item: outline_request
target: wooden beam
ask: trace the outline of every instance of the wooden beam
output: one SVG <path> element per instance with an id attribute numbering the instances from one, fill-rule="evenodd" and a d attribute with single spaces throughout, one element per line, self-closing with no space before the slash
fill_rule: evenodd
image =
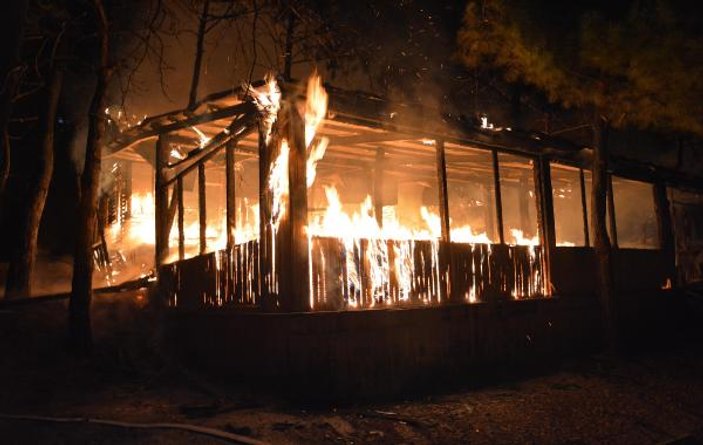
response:
<path id="1" fill-rule="evenodd" d="M 236 216 L 236 201 L 235 192 L 236 182 L 235 159 L 236 142 L 230 141 L 226 149 L 226 162 L 225 166 L 226 172 L 226 219 L 227 241 L 227 251 L 231 254 L 236 242 L 235 236 Z"/>
<path id="2" fill-rule="evenodd" d="M 381 146 L 376 149 L 376 154 L 374 166 L 373 187 L 373 193 L 374 215 L 380 228 L 383 227 L 383 184 L 385 163 L 384 158 L 384 150 Z"/>
<path id="3" fill-rule="evenodd" d="M 207 240 L 206 236 L 207 226 L 206 188 L 206 183 L 205 168 L 204 164 L 198 164 L 198 198 L 199 220 L 199 252 L 202 256 L 207 250 Z"/>
<path id="4" fill-rule="evenodd" d="M 214 137 L 196 153 L 183 160 L 171 165 L 166 173 L 167 182 L 173 182 L 179 176 L 183 176 L 211 158 L 227 145 L 228 141 L 233 140 L 237 141 L 243 138 L 256 129 L 255 116 L 247 116 L 237 117 L 225 130 Z"/>
<path id="5" fill-rule="evenodd" d="M 185 128 L 229 117 L 256 113 L 256 109 L 255 105 L 249 102 L 243 102 L 238 104 L 199 115 L 190 115 L 180 111 L 162 115 L 156 116 L 145 121 L 140 125 L 129 130 L 107 145 L 107 151 L 112 155 L 122 150 L 127 148 L 140 141 L 176 131 Z"/>
<path id="6" fill-rule="evenodd" d="M 439 246 L 438 256 L 439 278 L 439 300 L 442 302 L 447 302 L 454 297 L 453 292 L 449 291 L 448 286 L 451 282 L 452 272 L 449 259 L 451 244 L 448 197 L 448 192 L 445 149 L 443 140 L 439 139 L 435 141 L 436 155 L 436 165 L 438 188 L 438 200 L 441 225 L 441 242 Z"/>
<path id="7" fill-rule="evenodd" d="M 346 146 L 364 143 L 371 143 L 388 142 L 412 139 L 416 139 L 418 136 L 412 136 L 408 134 L 389 132 L 380 133 L 360 134 L 349 136 L 339 136 L 335 137 L 333 136 L 329 137 L 330 141 L 330 146 L 344 145 Z"/>
<path id="8" fill-rule="evenodd" d="M 538 221 L 540 238 L 543 250 L 542 263 L 544 273 L 543 276 L 545 291 L 547 295 L 551 295 L 551 274 L 552 260 L 554 256 L 554 250 L 556 246 L 555 221 L 554 216 L 553 193 L 549 160 L 544 157 L 538 157 L 534 163 L 534 173 L 535 189 L 537 201 Z"/>
<path id="9" fill-rule="evenodd" d="M 581 167 L 579 170 L 579 175 L 580 191 L 583 220 L 584 239 L 584 243 L 586 247 L 590 247 L 590 235 L 588 217 L 587 195 L 586 188 L 584 171 Z"/>
<path id="10" fill-rule="evenodd" d="M 502 199 L 500 177 L 500 173 L 497 150 L 493 149 L 492 152 L 493 169 L 494 179 L 494 187 L 496 215 L 497 227 L 500 244 L 505 244 L 503 225 L 503 220 Z"/>
<path id="11" fill-rule="evenodd" d="M 275 253 L 272 248 L 272 233 L 270 223 L 272 201 L 268 186 L 270 169 L 273 161 L 273 154 L 272 152 L 273 144 L 267 143 L 264 125 L 259 121 L 258 128 L 259 158 L 259 222 L 260 226 L 259 249 L 259 294 L 261 307 L 265 310 L 270 311 L 275 309 L 276 305 L 272 295 L 274 288 L 272 268 L 272 263 Z"/>
<path id="12" fill-rule="evenodd" d="M 166 139 L 166 135 L 160 135 L 156 143 L 155 182 L 155 265 L 158 273 L 159 267 L 164 264 L 168 253 L 168 232 L 167 228 L 168 210 L 168 187 L 165 182 L 164 174 L 169 152 L 169 148 Z"/>
<path id="13" fill-rule="evenodd" d="M 665 183 L 659 181 L 654 184 L 653 190 L 655 206 L 658 224 L 658 233 L 660 248 L 667 260 L 667 277 L 670 279 L 672 287 L 675 283 L 676 278 L 675 253 L 675 244 L 673 228 L 670 209 L 670 203 L 667 194 L 667 189 Z"/>
<path id="14" fill-rule="evenodd" d="M 609 220 L 610 234 L 611 243 L 613 248 L 618 248 L 617 226 L 616 221 L 613 188 L 612 175 L 609 174 L 607 181 L 607 208 Z"/>
<path id="15" fill-rule="evenodd" d="M 183 189 L 183 178 L 179 177 L 176 183 L 176 187 L 173 200 L 177 200 L 178 212 L 178 242 L 179 260 L 183 260 L 185 257 L 185 243 L 184 220 L 184 212 Z"/>
<path id="16" fill-rule="evenodd" d="M 284 308 L 293 311 L 305 311 L 310 310 L 309 266 L 309 253 L 308 238 L 306 232 L 308 211 L 307 200 L 307 150 L 305 140 L 305 123 L 295 104 L 290 104 L 288 111 L 288 139 L 290 150 L 288 169 L 289 177 L 289 211 L 288 232 L 282 235 L 288 238 L 290 258 L 283 272 L 291 275 L 281 282 L 287 285 L 281 290 L 285 295 Z"/>

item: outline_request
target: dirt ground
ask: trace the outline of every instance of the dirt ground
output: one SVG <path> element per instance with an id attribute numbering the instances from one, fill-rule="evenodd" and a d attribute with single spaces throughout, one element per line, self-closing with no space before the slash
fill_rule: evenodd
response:
<path id="1" fill-rule="evenodd" d="M 158 315 L 144 308 L 145 295 L 138 293 L 99 297 L 93 309 L 96 350 L 91 358 L 76 358 L 65 352 L 66 306 L 62 301 L 0 310 L 0 444 L 124 444 L 228 443 L 204 434 L 169 428 L 130 428 L 79 421 L 63 422 L 11 419 L 6 415 L 29 415 L 56 418 L 101 419 L 145 424 L 166 422 L 205 427 L 272 444 L 360 443 L 457 444 L 533 443 L 540 444 L 703 444 L 703 343 L 691 339 L 616 360 L 597 355 L 564 361 L 550 373 L 521 379 L 498 379 L 478 384 L 467 373 L 466 388 L 397 400 L 345 406 L 306 406 L 249 391 L 241 382 L 218 382 L 183 367 L 159 351 Z"/>

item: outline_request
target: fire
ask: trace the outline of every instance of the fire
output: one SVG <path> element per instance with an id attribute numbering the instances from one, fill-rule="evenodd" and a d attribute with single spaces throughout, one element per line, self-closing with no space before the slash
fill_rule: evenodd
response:
<path id="1" fill-rule="evenodd" d="M 153 193 L 135 193 L 131 195 L 130 202 L 130 215 L 129 219 L 123 220 L 123 215 L 118 215 L 118 219 L 114 224 L 110 226 L 111 235 L 114 240 L 121 239 L 121 245 L 127 247 L 137 245 L 154 245 L 155 241 L 154 209 L 155 207 Z"/>
<path id="2" fill-rule="evenodd" d="M 534 246 L 539 245 L 539 237 L 540 236 L 536 235 L 530 238 L 524 236 L 523 230 L 512 228 L 514 229 L 510 229 L 510 233 L 513 239 L 513 242 L 508 244 L 519 245 Z"/>
<path id="3" fill-rule="evenodd" d="M 262 122 L 264 126 L 264 132 L 266 136 L 266 144 L 270 142 L 271 133 L 273 125 L 276 120 L 280 108 L 281 92 L 273 75 L 269 73 L 266 77 L 264 86 L 258 89 L 246 84 L 243 88 L 246 96 L 252 100 L 262 117 Z"/>
<path id="4" fill-rule="evenodd" d="M 289 186 L 288 163 L 290 149 L 287 141 L 284 139 L 281 144 L 279 155 L 271 167 L 269 175 L 269 188 L 272 193 L 273 200 L 270 223 L 276 232 L 282 219 L 286 213 L 287 199 L 289 192 Z"/>

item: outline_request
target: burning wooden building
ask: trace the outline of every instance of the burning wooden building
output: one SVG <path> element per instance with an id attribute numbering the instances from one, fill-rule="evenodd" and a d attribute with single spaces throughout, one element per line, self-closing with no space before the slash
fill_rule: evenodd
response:
<path id="1" fill-rule="evenodd" d="M 346 394 L 387 392 L 471 367 L 592 347 L 600 342 L 599 312 L 595 295 L 595 263 L 589 219 L 590 151 L 540 135 L 496 128 L 485 120 L 477 125 L 446 119 L 418 107 L 394 106 L 377 97 L 323 87 L 315 75 L 304 85 L 278 85 L 273 79 L 205 98 L 196 108 L 155 116 L 117 134 L 108 147 L 115 177 L 112 198 L 112 249 L 131 250 L 143 245 L 155 263 L 159 289 L 182 350 L 232 375 L 275 381 L 292 374 L 300 387 L 316 386 Z M 702 234 L 678 229 L 675 216 L 701 205 L 703 195 L 688 191 L 692 185 L 659 170 L 613 162 L 608 195 L 609 232 L 614 245 L 617 286 L 625 301 L 633 301 L 683 281 L 702 278 L 693 253 L 680 251 Z"/>

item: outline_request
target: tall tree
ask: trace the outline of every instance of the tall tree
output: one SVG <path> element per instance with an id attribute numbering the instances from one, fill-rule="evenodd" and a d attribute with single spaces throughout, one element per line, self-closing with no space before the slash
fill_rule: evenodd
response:
<path id="1" fill-rule="evenodd" d="M 598 261 L 598 285 L 609 348 L 614 351 L 620 348 L 617 308 L 612 267 L 612 249 L 605 223 L 608 161 L 608 134 L 611 127 L 633 126 L 641 128 L 659 127 L 703 134 L 702 75 L 703 45 L 695 12 L 671 7 L 669 1 L 637 1 L 602 4 L 568 3 L 554 4 L 548 1 L 486 0 L 469 2 L 466 10 L 463 27 L 458 36 L 460 58 L 468 67 L 487 66 L 499 69 L 508 80 L 533 86 L 544 92 L 551 101 L 565 108 L 576 107 L 590 111 L 593 153 L 592 209 L 591 222 L 595 234 L 594 245 Z"/>
<path id="2" fill-rule="evenodd" d="M 34 57 L 34 68 L 32 76 L 25 76 L 23 83 L 31 84 L 31 78 L 35 76 L 40 87 L 35 89 L 40 94 L 24 93 L 25 97 L 36 100 L 37 95 L 40 101 L 39 124 L 37 128 L 39 138 L 36 142 L 39 147 L 35 149 L 33 139 L 27 148 L 32 150 L 33 166 L 25 181 L 28 185 L 26 201 L 19 210 L 20 227 L 21 231 L 16 238 L 16 243 L 11 252 L 5 291 L 5 298 L 26 297 L 31 295 L 31 282 L 37 250 L 37 243 L 40 224 L 53 173 L 55 124 L 64 75 L 66 36 L 68 17 L 60 6 L 48 6 L 40 7 L 32 6 L 28 23 L 25 27 L 32 35 L 40 38 L 43 43 L 37 46 L 37 53 Z"/>
<path id="3" fill-rule="evenodd" d="M 3 194 L 10 169 L 10 142 L 7 130 L 15 98 L 22 76 L 21 47 L 26 13 L 28 8 L 29 0 L 10 0 L 6 14 L 2 14 L 2 28 L 1 34 L 3 43 L 0 58 L 0 172 L 0 196 Z"/>
<path id="4" fill-rule="evenodd" d="M 99 39 L 96 69 L 96 84 L 89 110 L 89 123 L 84 166 L 81 178 L 81 193 L 78 211 L 78 223 L 73 266 L 72 288 L 69 307 L 69 339 L 72 350 L 83 355 L 89 353 L 92 347 L 92 332 L 90 320 L 90 309 L 92 294 L 93 254 L 93 243 L 96 237 L 98 197 L 101 166 L 101 152 L 106 126 L 106 116 L 104 112 L 108 85 L 112 70 L 110 62 L 108 17 L 102 0 L 92 0 L 97 26 L 97 34 Z"/>

